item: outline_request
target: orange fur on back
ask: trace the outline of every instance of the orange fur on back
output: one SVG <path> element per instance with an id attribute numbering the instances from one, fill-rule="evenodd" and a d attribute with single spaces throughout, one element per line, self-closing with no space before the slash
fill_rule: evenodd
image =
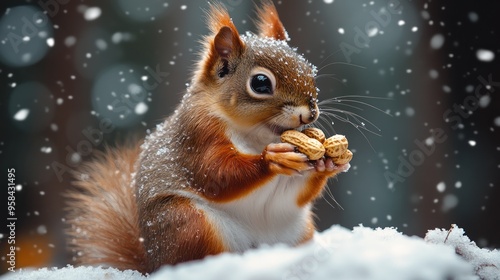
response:
<path id="1" fill-rule="evenodd" d="M 68 231 L 70 247 L 75 253 L 76 263 L 100 265 L 105 264 L 122 270 L 131 269 L 145 272 L 145 255 L 138 223 L 138 214 L 135 196 L 135 188 L 132 182 L 134 166 L 140 152 L 139 145 L 134 147 L 109 150 L 98 155 L 94 161 L 85 164 L 78 175 L 79 180 L 75 182 L 76 190 L 73 190 L 66 195 L 69 199 L 67 221 L 71 226 Z"/>

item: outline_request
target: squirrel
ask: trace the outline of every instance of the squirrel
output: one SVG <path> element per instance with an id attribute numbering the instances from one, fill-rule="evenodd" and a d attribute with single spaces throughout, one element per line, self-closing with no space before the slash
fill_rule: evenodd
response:
<path id="1" fill-rule="evenodd" d="M 288 44 L 289 39 L 273 3 L 266 1 L 258 7 L 256 25 L 258 33 L 239 34 L 226 9 L 220 4 L 211 4 L 207 14 L 210 35 L 203 38 L 204 46 L 190 84 L 175 112 L 141 142 L 134 145 L 106 149 L 80 169 L 74 189 L 68 193 L 68 244 L 75 254 L 74 262 L 84 265 L 108 265 L 122 270 L 131 269 L 150 274 L 163 265 L 172 265 L 225 252 L 240 252 L 265 244 L 285 243 L 294 246 L 310 240 L 315 231 L 312 209 L 312 202 L 320 196 L 328 179 L 349 168 L 349 164 L 335 165 L 330 157 L 312 161 L 290 144 L 279 142 L 281 132 L 312 125 L 320 113 L 317 103 L 318 90 L 315 84 L 316 68 Z"/>

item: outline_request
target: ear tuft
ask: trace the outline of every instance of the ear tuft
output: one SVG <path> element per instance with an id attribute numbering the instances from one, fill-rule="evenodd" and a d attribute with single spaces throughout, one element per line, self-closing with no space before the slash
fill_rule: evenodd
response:
<path id="1" fill-rule="evenodd" d="M 219 56 L 227 60 L 232 54 L 239 55 L 243 52 L 244 44 L 239 37 L 239 33 L 231 19 L 226 9 L 220 4 L 211 4 L 210 9 L 208 13 L 208 25 L 213 35 L 215 35 L 213 43 L 215 50 Z"/>
<path id="2" fill-rule="evenodd" d="M 220 29 L 224 26 L 227 26 L 234 30 L 237 34 L 238 33 L 236 28 L 233 23 L 230 17 L 228 12 L 222 4 L 218 3 L 209 3 L 209 9 L 207 13 L 208 20 L 207 21 L 208 26 L 211 31 L 213 35 L 217 34 Z"/>
<path id="3" fill-rule="evenodd" d="M 277 40 L 288 41 L 289 39 L 288 35 L 282 23 L 279 18 L 276 8 L 272 1 L 265 1 L 262 3 L 262 7 L 258 7 L 257 20 L 256 24 L 258 30 L 259 36 L 273 38 Z"/>

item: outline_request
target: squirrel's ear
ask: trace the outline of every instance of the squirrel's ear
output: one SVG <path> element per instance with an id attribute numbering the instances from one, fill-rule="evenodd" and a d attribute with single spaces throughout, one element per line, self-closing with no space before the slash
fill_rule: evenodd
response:
<path id="1" fill-rule="evenodd" d="M 214 39 L 214 46 L 216 51 L 220 57 L 224 59 L 228 59 L 232 54 L 237 54 L 238 56 L 241 54 L 243 46 L 238 34 L 234 34 L 233 30 L 229 26 L 224 26 L 218 32 Z"/>
<path id="2" fill-rule="evenodd" d="M 261 7 L 258 8 L 256 25 L 258 30 L 259 36 L 266 37 L 270 37 L 279 40 L 288 41 L 289 39 L 288 35 L 282 23 L 279 18 L 279 16 L 273 2 L 269 1 L 264 1 Z"/>
<path id="3" fill-rule="evenodd" d="M 209 20 L 208 24 L 212 32 L 215 36 L 213 42 L 213 48 L 220 58 L 227 59 L 233 55 L 239 56 L 243 52 L 244 44 L 240 38 L 239 33 L 232 21 L 226 9 L 222 5 L 218 4 L 212 4 L 210 8 L 209 15 Z"/>

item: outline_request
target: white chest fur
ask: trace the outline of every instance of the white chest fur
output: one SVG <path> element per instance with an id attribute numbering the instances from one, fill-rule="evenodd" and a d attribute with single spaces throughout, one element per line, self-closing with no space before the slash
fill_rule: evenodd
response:
<path id="1" fill-rule="evenodd" d="M 251 193 L 237 200 L 226 203 L 208 203 L 200 201 L 196 206 L 206 213 L 207 217 L 217 228 L 227 246 L 233 251 L 243 251 L 261 244 L 269 244 L 280 243 L 295 244 L 302 239 L 310 214 L 310 205 L 300 208 L 297 204 L 297 198 L 299 191 L 305 187 L 308 176 L 290 176 L 278 175 Z M 226 134 L 238 151 L 245 154 L 260 154 L 269 143 L 279 142 L 279 137 L 271 133 L 265 128 L 249 131 L 245 131 L 229 129 Z"/>
<path id="2" fill-rule="evenodd" d="M 309 214 L 310 206 L 299 208 L 296 203 L 297 193 L 304 185 L 305 178 L 300 176 L 276 176 L 275 178 L 248 195 L 240 199 L 226 203 L 207 205 L 208 204 L 198 205 L 217 228 L 227 246 L 233 251 L 242 251 L 246 249 L 254 247 L 260 244 L 269 244 L 280 243 L 295 244 L 302 238 Z"/>
<path id="3" fill-rule="evenodd" d="M 264 126 L 253 129 L 244 130 L 240 129 L 228 129 L 226 133 L 227 137 L 229 138 L 236 149 L 240 152 L 244 154 L 258 154 L 262 153 L 264 149 L 268 144 L 273 143 L 280 143 L 280 137 L 275 135 Z"/>

